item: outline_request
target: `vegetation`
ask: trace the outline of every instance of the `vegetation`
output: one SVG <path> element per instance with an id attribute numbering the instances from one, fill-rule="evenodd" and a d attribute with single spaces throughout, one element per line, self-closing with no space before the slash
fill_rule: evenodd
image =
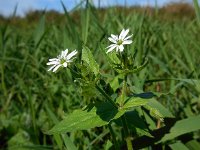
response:
<path id="1" fill-rule="evenodd" d="M 118 8 L 114 7 L 101 10 L 95 8 L 87 2 L 85 9 L 78 9 L 72 14 L 66 11 L 64 4 L 63 6 L 64 14 L 58 14 L 54 12 L 39 12 L 30 14 L 25 18 L 12 17 L 8 18 L 1 17 L 0 26 L 0 107 L 0 149 L 17 149 L 21 150 L 36 149 L 44 150 L 49 149 L 66 149 L 70 150 L 83 149 L 126 149 L 128 144 L 132 144 L 133 149 L 192 149 L 196 150 L 200 149 L 200 114 L 200 73 L 199 69 L 200 65 L 200 47 L 199 43 L 200 39 L 199 8 L 197 0 L 194 0 L 195 10 L 190 6 L 183 4 L 173 4 L 160 9 L 154 8 Z M 134 60 L 133 69 L 128 68 L 130 72 L 126 81 L 126 88 L 124 88 L 124 72 L 122 73 L 113 66 L 113 61 L 121 57 L 106 54 L 106 47 L 110 44 L 107 39 L 112 34 L 117 34 L 124 28 L 129 28 L 133 36 L 133 44 L 129 45 L 127 51 Z M 47 60 L 56 56 L 67 47 L 71 50 L 77 49 L 79 53 L 74 63 L 67 69 L 62 69 L 56 73 L 48 72 Z M 118 98 L 123 96 L 129 98 L 123 107 L 123 112 L 116 110 L 108 100 L 109 99 L 117 104 Z M 84 117 L 95 117 L 99 124 L 83 122 Z M 81 71 L 81 77 L 75 73 L 70 70 Z M 182 16 L 183 12 L 176 8 L 189 12 Z M 169 11 L 168 8 L 174 8 L 174 12 Z M 123 119 L 126 122 L 124 126 Z M 190 9 L 182 9 L 186 7 Z M 84 79 L 84 81 L 76 79 Z"/>

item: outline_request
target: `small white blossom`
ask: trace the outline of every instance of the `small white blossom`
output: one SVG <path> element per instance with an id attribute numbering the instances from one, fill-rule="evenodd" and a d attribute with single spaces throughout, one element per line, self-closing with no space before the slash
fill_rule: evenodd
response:
<path id="1" fill-rule="evenodd" d="M 60 55 L 55 58 L 49 59 L 49 63 L 48 61 L 47 65 L 53 65 L 47 70 L 50 71 L 55 72 L 61 67 L 67 67 L 68 65 L 68 63 L 72 62 L 74 57 L 77 53 L 77 51 L 75 50 L 68 54 L 68 49 L 67 49 L 63 51 L 62 51 Z"/>
<path id="2" fill-rule="evenodd" d="M 129 29 L 125 30 L 126 29 L 123 29 L 118 37 L 118 35 L 115 35 L 111 34 L 111 37 L 107 38 L 114 44 L 112 44 L 106 48 L 108 48 L 107 54 L 108 53 L 112 51 L 116 48 L 116 52 L 121 51 L 119 52 L 123 52 L 124 48 L 124 45 L 131 44 L 132 42 L 133 41 L 129 39 L 133 36 L 132 35 L 128 36 L 127 35 L 129 31 Z"/>

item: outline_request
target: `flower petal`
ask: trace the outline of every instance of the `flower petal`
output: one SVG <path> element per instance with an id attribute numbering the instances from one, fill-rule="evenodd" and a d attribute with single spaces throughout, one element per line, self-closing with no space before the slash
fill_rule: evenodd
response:
<path id="1" fill-rule="evenodd" d="M 119 47 L 120 52 L 123 52 L 124 48 L 123 44 L 122 46 L 121 44 Z"/>
<path id="2" fill-rule="evenodd" d="M 67 62 L 65 62 L 61 65 L 63 65 L 63 67 L 67 67 Z"/>
<path id="3" fill-rule="evenodd" d="M 52 66 L 47 70 L 50 71 L 57 65 L 54 65 Z"/>
<path id="4" fill-rule="evenodd" d="M 120 51 L 119 50 L 119 46 L 116 47 L 116 52 Z"/>
<path id="5" fill-rule="evenodd" d="M 67 55 L 66 59 L 68 60 L 72 57 L 76 55 L 78 52 L 75 50 L 73 51 Z"/>
<path id="6" fill-rule="evenodd" d="M 129 31 L 129 29 L 125 30 L 123 29 L 121 33 L 120 32 L 120 37 L 119 38 L 123 40 L 124 40 L 124 39 L 128 33 Z"/>
<path id="7" fill-rule="evenodd" d="M 112 44 L 114 45 L 110 47 L 106 53 L 108 53 L 114 50 L 117 46 L 117 45 Z"/>
<path id="8" fill-rule="evenodd" d="M 111 36 L 113 39 L 117 41 L 118 40 L 118 36 L 113 34 L 111 34 Z"/>
<path id="9" fill-rule="evenodd" d="M 123 29 L 120 34 L 119 37 L 119 39 L 122 39 L 122 35 L 124 34 L 125 30 Z"/>
<path id="10" fill-rule="evenodd" d="M 47 65 L 56 65 L 60 63 L 57 61 L 51 61 L 53 62 L 48 62 Z"/>
<path id="11" fill-rule="evenodd" d="M 111 42 L 116 44 L 117 42 L 114 38 L 110 37 L 108 39 L 110 40 L 108 41 L 112 41 Z"/>
<path id="12" fill-rule="evenodd" d="M 107 47 L 106 48 L 106 49 L 112 47 L 113 46 L 117 46 L 117 44 L 112 44 Z"/>
<path id="13" fill-rule="evenodd" d="M 133 36 L 133 34 L 129 36 L 128 35 L 125 39 L 124 37 L 124 40 L 127 40 Z"/>
<path id="14" fill-rule="evenodd" d="M 59 70 L 57 69 L 63 65 L 60 64 L 56 66 L 55 67 L 53 70 L 53 72 L 57 72 L 55 71 Z"/>
<path id="15" fill-rule="evenodd" d="M 49 61 L 57 61 L 59 59 L 55 58 L 51 58 L 53 59 L 49 59 Z"/>
<path id="16" fill-rule="evenodd" d="M 61 57 L 66 57 L 68 53 L 68 49 L 67 49 L 63 51 L 62 52 Z"/>
<path id="17" fill-rule="evenodd" d="M 131 44 L 132 42 L 132 40 L 125 40 L 125 42 L 124 40 L 122 44 Z"/>

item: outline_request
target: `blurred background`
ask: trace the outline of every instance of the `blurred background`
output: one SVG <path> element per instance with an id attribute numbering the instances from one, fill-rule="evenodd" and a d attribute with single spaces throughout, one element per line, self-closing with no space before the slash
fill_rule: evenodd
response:
<path id="1" fill-rule="evenodd" d="M 45 11 L 53 10 L 62 13 L 64 12 L 59 0 L 11 0 L 7 1 L 5 0 L 1 0 L 0 3 L 0 14 L 5 17 L 7 17 L 12 15 L 15 9 L 16 9 L 16 16 L 24 17 L 25 15 L 31 11 L 42 10 L 47 10 Z M 151 7 L 162 7 L 170 4 L 177 3 L 184 3 L 189 5 L 193 5 L 193 0 L 94 0 L 90 2 L 92 2 L 95 7 L 102 8 L 113 6 L 131 7 L 132 6 Z M 70 11 L 77 6 L 80 2 L 80 0 L 64 0 L 63 2 L 68 11 Z"/>
<path id="2" fill-rule="evenodd" d="M 113 149 L 109 133 L 107 129 L 101 127 L 85 131 L 77 131 L 70 133 L 59 135 L 51 135 L 45 134 L 65 115 L 76 109 L 81 108 L 88 104 L 92 93 L 95 98 L 99 96 L 93 89 L 81 88 L 73 82 L 73 77 L 67 69 L 64 69 L 55 74 L 48 71 L 46 64 L 49 58 L 55 57 L 63 50 L 67 48 L 80 51 L 83 45 L 87 45 L 91 50 L 100 66 L 102 75 L 106 82 L 114 86 L 117 79 L 105 56 L 105 49 L 109 44 L 107 39 L 111 33 L 117 34 L 124 28 L 129 28 L 133 36 L 134 43 L 130 48 L 134 53 L 137 49 L 136 64 L 142 64 L 146 57 L 150 60 L 146 69 L 135 75 L 131 76 L 130 87 L 131 92 L 138 94 L 138 91 L 149 92 L 154 92 L 159 95 L 156 99 L 162 106 L 162 110 L 166 109 L 169 118 L 173 116 L 173 124 L 177 121 L 198 116 L 200 111 L 200 37 L 200 15 L 199 0 L 87 0 L 0 0 L 0 149 L 29 150 L 29 149 L 40 150 L 54 149 L 83 150 Z M 144 140 L 139 144 L 136 139 L 146 135 L 146 131 L 138 130 L 140 134 L 135 138 L 134 143 L 135 149 L 170 149 L 174 150 L 187 149 L 200 150 L 200 139 L 199 126 L 194 129 L 189 126 L 190 130 L 180 128 L 181 136 L 171 137 L 168 142 L 157 143 L 153 140 L 149 140 L 154 142 L 144 145 L 148 140 Z M 146 112 L 146 120 L 149 131 L 153 131 L 157 129 L 157 120 L 153 119 Z M 195 119 L 191 124 L 200 125 L 200 120 Z M 165 121 L 165 126 L 173 126 L 172 122 Z M 117 130 L 116 135 L 120 138 L 119 128 L 114 126 Z M 119 139 L 120 143 L 123 147 L 124 142 Z M 188 127 L 187 122 L 181 127 Z M 155 134 L 155 139 L 159 139 L 160 137 Z M 109 76 L 103 76 L 106 72 Z"/>

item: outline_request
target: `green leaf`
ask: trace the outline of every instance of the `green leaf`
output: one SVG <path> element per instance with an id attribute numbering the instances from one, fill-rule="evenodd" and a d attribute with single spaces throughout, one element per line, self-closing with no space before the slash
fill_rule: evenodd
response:
<path id="1" fill-rule="evenodd" d="M 126 119 L 127 123 L 128 126 L 131 131 L 134 127 L 136 129 L 136 133 L 141 136 L 145 135 L 151 137 L 153 136 L 149 133 L 148 128 L 143 118 L 140 117 L 137 111 L 133 110 L 135 111 L 127 111 L 125 114 Z"/>
<path id="2" fill-rule="evenodd" d="M 49 132 L 49 134 L 60 133 L 69 132 L 79 130 L 84 130 L 96 127 L 101 127 L 99 126 L 107 125 L 111 120 L 116 119 L 123 115 L 126 112 L 122 110 L 118 111 L 113 105 L 108 102 L 104 102 L 100 104 L 99 104 L 95 107 L 94 107 L 90 110 L 76 110 L 71 114 L 70 114 L 64 118 L 61 122 L 54 126 Z"/>
<path id="3" fill-rule="evenodd" d="M 166 117 L 174 118 L 172 117 L 174 117 L 172 113 L 167 109 L 163 105 L 153 98 L 150 100 L 149 99 L 148 106 L 144 108 L 151 109 L 152 109 L 152 113 L 157 110 L 159 113 L 160 111 L 161 116 Z"/>
<path id="4" fill-rule="evenodd" d="M 166 134 L 161 140 L 160 142 L 165 142 L 165 141 L 173 139 L 181 135 L 195 131 L 200 129 L 200 115 L 194 117 L 190 117 L 186 119 L 181 120 L 176 122 L 174 126 L 170 129 L 170 133 Z"/>
<path id="5" fill-rule="evenodd" d="M 34 36 L 35 47 L 38 47 L 41 41 L 44 36 L 45 32 L 45 16 L 44 14 L 41 18 L 39 23 L 35 31 L 33 36 Z"/>
<path id="6" fill-rule="evenodd" d="M 73 150 L 77 150 L 76 146 L 74 144 L 68 136 L 67 134 L 57 135 L 59 134 L 54 134 L 53 136 L 58 145 L 58 146 L 61 150 L 63 146 L 63 143 L 61 139 L 61 136 L 63 140 L 67 149 Z M 52 111 L 48 106 L 49 105 L 45 105 L 45 110 L 46 108 L 47 114 L 48 114 L 50 118 L 53 122 L 55 124 L 59 123 L 59 122 L 55 115 Z"/>
<path id="7" fill-rule="evenodd" d="M 30 140 L 30 135 L 25 131 L 21 129 L 19 129 L 19 131 L 13 136 L 9 139 L 8 144 L 8 149 L 24 150 L 28 150 L 28 148 L 23 148 L 18 146 L 29 145 L 33 145 L 33 144 Z"/>
<path id="8" fill-rule="evenodd" d="M 199 5 L 198 0 L 193 0 L 193 2 L 196 14 L 197 19 L 200 24 L 200 9 Z"/>
<path id="9" fill-rule="evenodd" d="M 105 147 L 104 148 L 105 150 L 109 150 L 112 146 L 113 145 L 111 141 L 109 139 L 106 143 Z"/>
<path id="10" fill-rule="evenodd" d="M 88 48 L 85 46 L 83 46 L 82 55 L 82 60 L 88 64 L 89 68 L 92 72 L 94 72 L 95 75 L 98 75 L 99 73 L 99 66 L 95 60 L 93 55 L 89 48 Z"/>
<path id="11" fill-rule="evenodd" d="M 164 117 L 163 116 L 158 109 L 152 107 L 148 105 L 145 105 L 147 106 L 143 106 L 150 111 L 150 115 L 157 119 L 160 119 L 162 122 Z"/>
<path id="12" fill-rule="evenodd" d="M 83 31 L 82 34 L 83 43 L 86 44 L 87 42 L 88 33 L 90 21 L 90 7 L 88 3 L 88 1 L 86 1 L 86 9 L 83 10 L 85 11 L 81 13 L 82 17 L 81 15 L 82 30 Z"/>
<path id="13" fill-rule="evenodd" d="M 145 105 L 151 100 L 149 99 L 145 99 L 138 97 L 133 97 L 129 98 L 127 102 L 124 104 L 123 109 L 131 109 L 131 108 Z"/>
<path id="14" fill-rule="evenodd" d="M 188 142 L 185 144 L 190 150 L 200 150 L 200 143 L 196 140 L 192 140 Z"/>
<path id="15" fill-rule="evenodd" d="M 180 142 L 175 142 L 177 143 L 171 144 L 168 146 L 173 150 L 189 150 L 184 144 Z"/>

